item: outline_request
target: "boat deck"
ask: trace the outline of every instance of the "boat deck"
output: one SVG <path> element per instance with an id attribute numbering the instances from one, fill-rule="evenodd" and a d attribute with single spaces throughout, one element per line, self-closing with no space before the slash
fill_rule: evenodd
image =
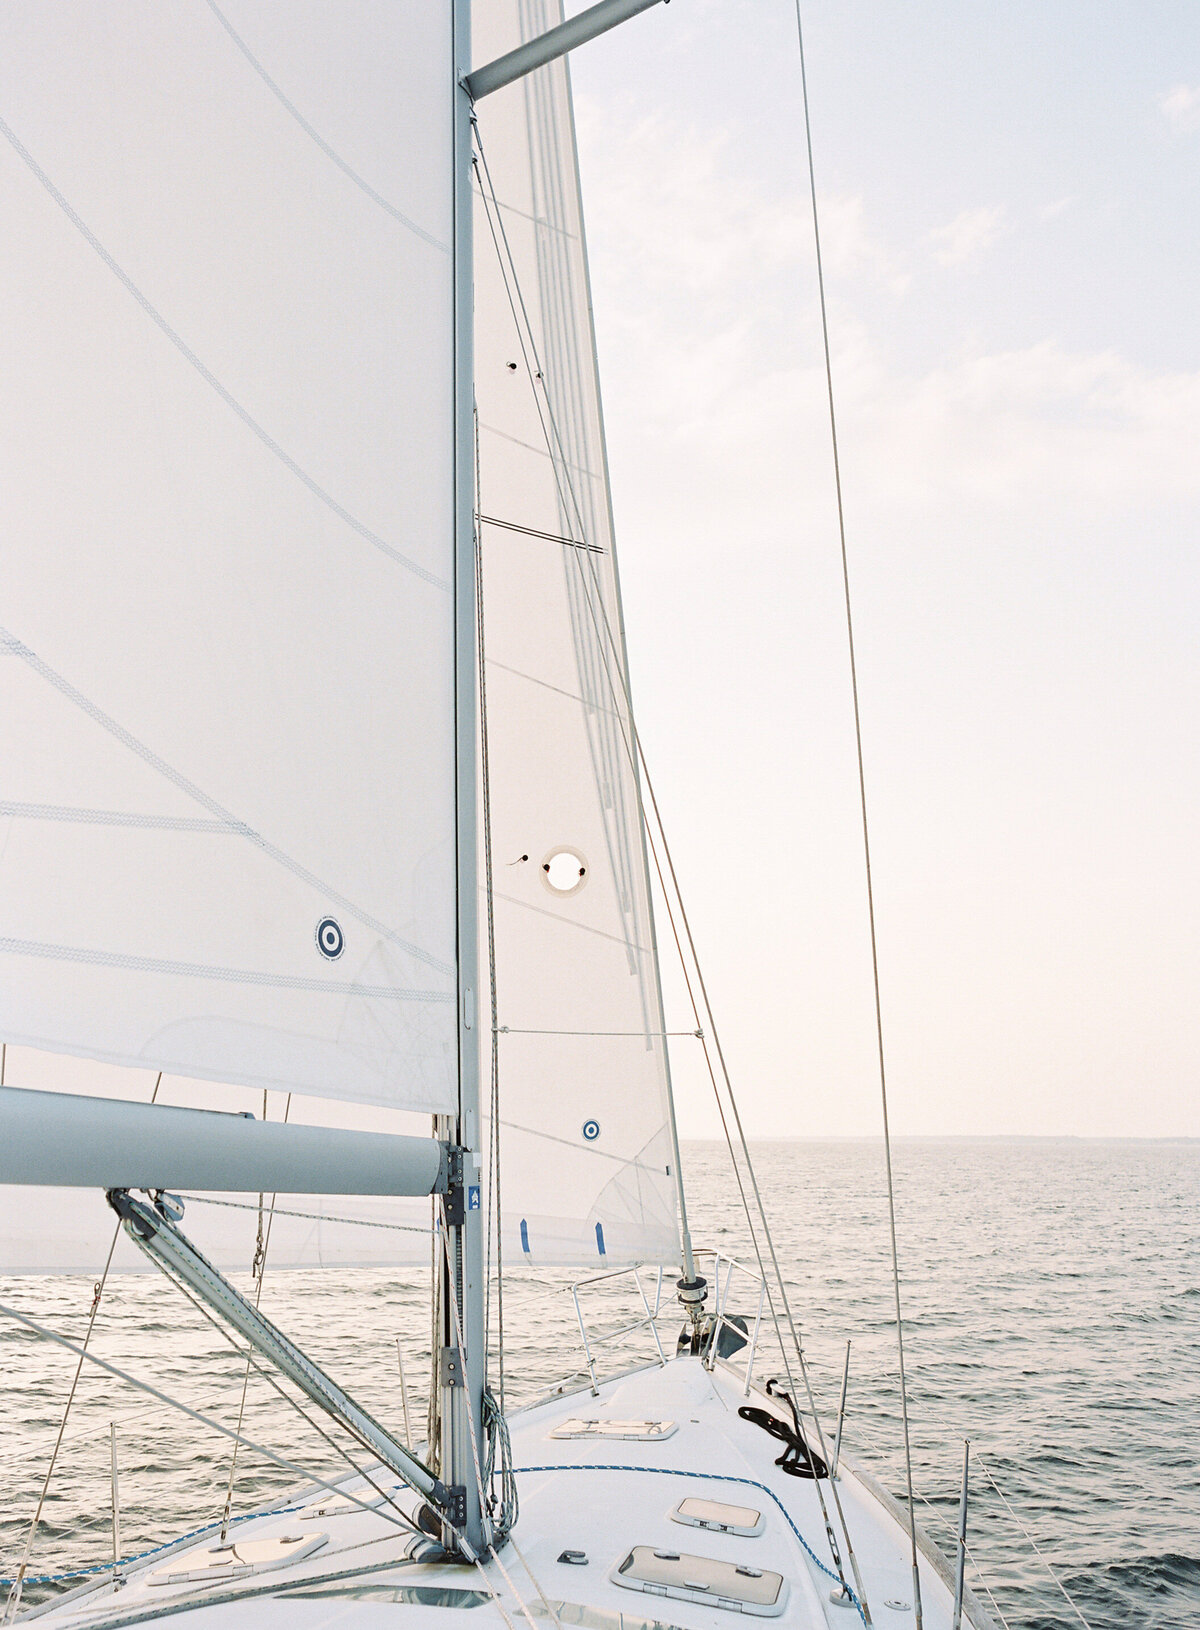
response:
<path id="1" fill-rule="evenodd" d="M 783 1444 L 737 1412 L 747 1401 L 782 1416 L 781 1407 L 756 1390 L 748 1401 L 735 1375 L 686 1355 L 570 1395 L 555 1397 L 512 1414 L 510 1426 L 521 1513 L 512 1541 L 484 1565 L 413 1562 L 409 1536 L 379 1512 L 350 1507 L 330 1514 L 301 1515 L 305 1506 L 329 1504 L 323 1490 L 310 1491 L 236 1527 L 233 1550 L 211 1557 L 217 1534 L 193 1540 L 134 1569 L 121 1589 L 93 1585 L 26 1615 L 56 1625 L 112 1630 L 169 1616 L 183 1630 L 195 1623 L 208 1630 L 332 1630 L 332 1626 L 436 1626 L 438 1630 L 473 1630 L 505 1620 L 516 1630 L 543 1621 L 600 1630 L 729 1630 L 736 1616 L 795 1630 L 851 1630 L 864 1620 L 852 1602 L 831 1600 L 839 1585 L 814 1484 L 775 1466 Z M 899 1508 L 843 1457 L 837 1483 L 872 1622 L 886 1630 L 914 1625 L 908 1537 Z M 924 1624 L 931 1630 L 951 1630 L 953 1585 L 946 1564 L 931 1546 L 923 1545 L 920 1565 Z M 762 1520 L 754 1535 L 683 1525 L 673 1514 L 685 1499 L 746 1508 Z M 972 1630 L 991 1630 L 991 1620 L 969 1595 L 962 1622 Z M 827 1481 L 822 1484 L 850 1583 L 853 1577 Z M 582 1437 L 560 1435 L 573 1422 L 599 1423 Z M 369 1498 L 373 1491 L 353 1478 L 339 1485 Z M 647 1436 L 630 1436 L 630 1423 L 657 1423 Z M 398 1503 L 411 1511 L 414 1500 L 405 1489 Z M 629 1588 L 640 1572 L 644 1588 Z"/>

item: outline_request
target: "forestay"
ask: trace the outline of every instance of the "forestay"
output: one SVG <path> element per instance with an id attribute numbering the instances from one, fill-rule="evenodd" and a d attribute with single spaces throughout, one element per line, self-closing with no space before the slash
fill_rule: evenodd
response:
<path id="1" fill-rule="evenodd" d="M 10 1042 L 221 1081 L 439 1112 L 455 1104 L 450 6 L 419 0 L 162 5 L 155 0 L 6 5 L 0 53 L 0 177 L 5 215 L 0 598 L 0 1034 Z"/>
<path id="2" fill-rule="evenodd" d="M 496 967 L 503 1214 L 507 1261 L 570 1262 L 675 1261 L 679 1243 L 667 1123 L 666 1050 L 628 700 L 628 684 L 591 321 L 568 72 L 562 60 L 487 98 L 478 108 L 479 131 L 498 210 L 482 167 L 476 217 L 476 364 L 486 705 Z M 486 0 L 475 7 L 475 61 L 487 61 L 562 20 L 558 0 Z"/>

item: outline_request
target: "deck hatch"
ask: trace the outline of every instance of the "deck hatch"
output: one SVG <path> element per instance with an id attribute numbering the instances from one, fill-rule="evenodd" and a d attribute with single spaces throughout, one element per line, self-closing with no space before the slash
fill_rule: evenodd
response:
<path id="1" fill-rule="evenodd" d="M 657 1550 L 651 1546 L 635 1546 L 610 1574 L 612 1582 L 625 1588 L 757 1616 L 774 1617 L 783 1614 L 788 1596 L 788 1583 L 780 1574 L 699 1555 Z"/>
<path id="2" fill-rule="evenodd" d="M 561 1423 L 549 1432 L 550 1439 L 589 1439 L 613 1441 L 634 1441 L 641 1442 L 665 1440 L 677 1432 L 678 1424 L 671 1420 L 644 1421 L 571 1418 Z"/>
<path id="3" fill-rule="evenodd" d="M 683 1499 L 671 1513 L 672 1520 L 691 1527 L 749 1537 L 760 1536 L 764 1530 L 765 1524 L 762 1512 L 753 1508 L 727 1504 L 697 1497 Z"/>
<path id="4" fill-rule="evenodd" d="M 326 1543 L 328 1537 L 324 1532 L 305 1535 L 287 1534 L 248 1539 L 222 1546 L 183 1552 L 171 1562 L 149 1574 L 145 1583 L 152 1586 L 165 1586 L 198 1581 L 224 1581 L 266 1572 L 293 1562 L 314 1552 Z"/>

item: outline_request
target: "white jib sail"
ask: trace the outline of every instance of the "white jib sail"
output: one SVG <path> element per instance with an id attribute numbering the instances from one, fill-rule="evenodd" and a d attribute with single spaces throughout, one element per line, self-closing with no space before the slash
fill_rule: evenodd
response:
<path id="1" fill-rule="evenodd" d="M 476 213 L 476 349 L 485 679 L 497 989 L 497 1052 L 504 1232 L 507 1261 L 610 1263 L 677 1260 L 676 1202 L 668 1133 L 665 1039 L 628 703 L 628 685 L 591 320 L 567 67 L 561 61 L 484 100 L 477 111 L 483 156 Z M 474 60 L 483 63 L 562 20 L 559 0 L 486 0 L 475 8 Z"/>
<path id="2" fill-rule="evenodd" d="M 452 506 L 451 22 L 449 4 L 241 0 L 163 6 L 158 0 L 7 4 L 0 22 L 0 205 L 6 217 L 0 371 L 0 1035 L 8 1042 L 210 1079 L 435 1112 L 455 1103 Z"/>

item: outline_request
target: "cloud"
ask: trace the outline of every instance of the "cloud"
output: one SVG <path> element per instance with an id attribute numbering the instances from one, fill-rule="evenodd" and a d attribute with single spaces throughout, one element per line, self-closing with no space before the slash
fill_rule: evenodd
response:
<path id="1" fill-rule="evenodd" d="M 669 133 L 653 115 L 614 138 L 588 108 L 591 243 L 597 300 L 606 328 L 605 378 L 623 402 L 626 436 L 652 461 L 668 455 L 694 471 L 698 490 L 709 491 L 713 446 L 723 448 L 721 475 L 732 512 L 770 508 L 772 489 L 824 492 L 828 473 L 827 409 L 812 265 L 811 221 L 802 188 L 782 200 L 736 169 L 737 149 L 725 133 Z M 822 220 L 843 453 L 861 505 L 872 492 L 880 508 L 974 501 L 1103 517 L 1111 506 L 1200 501 L 1193 428 L 1200 415 L 1200 372 L 1147 369 L 1116 351 L 1072 349 L 1049 337 L 1013 349 L 978 338 L 962 351 L 922 347 L 924 361 L 914 366 L 897 362 L 895 303 L 856 299 L 864 282 L 901 294 L 907 255 L 882 239 L 857 195 L 823 198 Z M 1009 231 L 1003 205 L 965 211 L 935 234 L 944 264 L 961 266 Z"/>
<path id="2" fill-rule="evenodd" d="M 1180 83 L 1163 93 L 1159 100 L 1159 109 L 1172 133 L 1176 135 L 1184 135 L 1200 129 L 1200 86 L 1191 86 Z"/>
<path id="3" fill-rule="evenodd" d="M 820 197 L 822 247 L 826 263 L 832 270 L 840 273 L 865 272 L 885 286 L 894 294 L 903 295 L 912 280 L 902 265 L 868 229 L 862 196 L 834 195 Z"/>
<path id="4" fill-rule="evenodd" d="M 1057 219 L 1073 206 L 1077 200 L 1075 195 L 1067 195 L 1044 205 L 1039 208 L 1038 213 L 1040 219 L 1045 220 Z"/>
<path id="5" fill-rule="evenodd" d="M 853 395 L 844 392 L 847 447 L 853 452 L 857 437 L 863 482 L 869 477 L 881 503 L 922 509 L 936 494 L 952 508 L 964 501 L 1014 513 L 1066 514 L 1074 526 L 1084 515 L 1098 521 L 1111 511 L 1163 502 L 1193 505 L 1200 497 L 1192 430 L 1200 410 L 1200 373 L 1150 371 L 1113 352 L 1078 352 L 1047 340 L 1014 350 L 985 349 L 945 361 L 916 377 L 892 376 L 880 365 L 874 382 L 865 376 Z"/>
<path id="6" fill-rule="evenodd" d="M 592 249 L 627 264 L 637 285 L 653 284 L 741 309 L 746 287 L 766 275 L 806 276 L 813 263 L 813 228 L 806 180 L 781 195 L 759 178 L 748 178 L 739 168 L 736 133 L 720 125 L 677 131 L 661 115 L 647 114 L 628 127 L 618 141 L 598 108 L 582 95 L 575 102 L 580 141 L 588 156 L 589 212 L 602 196 L 610 229 L 603 244 Z M 856 196 L 823 191 L 820 200 L 822 245 L 828 270 L 865 276 L 899 293 L 908 285 L 907 270 L 868 229 L 862 199 Z"/>
<path id="7" fill-rule="evenodd" d="M 982 206 L 960 212 L 953 220 L 931 232 L 930 237 L 936 246 L 934 253 L 940 264 L 951 267 L 967 266 L 976 261 L 1004 235 L 1006 229 L 1003 224 L 1004 206 Z"/>

